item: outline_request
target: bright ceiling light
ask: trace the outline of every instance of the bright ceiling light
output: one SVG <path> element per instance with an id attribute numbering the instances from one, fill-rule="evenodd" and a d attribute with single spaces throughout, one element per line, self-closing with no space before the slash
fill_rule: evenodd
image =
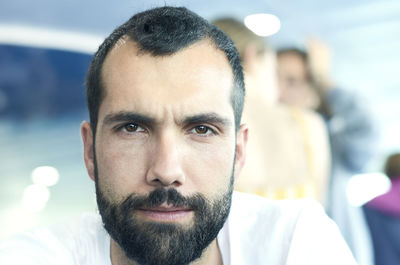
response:
<path id="1" fill-rule="evenodd" d="M 49 187 L 55 185 L 59 180 L 59 173 L 57 169 L 53 167 L 49 166 L 42 166 L 35 168 L 32 172 L 32 181 L 36 184 L 37 184 Z"/>
<path id="2" fill-rule="evenodd" d="M 245 16 L 244 23 L 245 25 L 256 34 L 263 37 L 270 36 L 278 32 L 280 29 L 281 24 L 279 19 L 277 16 L 270 14 L 261 13 L 259 14 L 253 14 L 246 17 Z"/>

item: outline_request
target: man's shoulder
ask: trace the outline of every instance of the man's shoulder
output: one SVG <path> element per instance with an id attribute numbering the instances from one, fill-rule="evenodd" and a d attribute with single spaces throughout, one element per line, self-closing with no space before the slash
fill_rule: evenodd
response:
<path id="1" fill-rule="evenodd" d="M 290 239 L 298 226 L 299 221 L 305 218 L 309 220 L 313 219 L 317 220 L 327 218 L 323 208 L 319 203 L 313 200 L 306 199 L 288 200 L 271 200 L 256 195 L 234 192 L 231 211 L 229 219 L 230 226 L 235 228 L 236 231 L 243 231 L 243 234 L 256 233 L 263 234 L 267 237 L 281 240 Z"/>
<path id="2" fill-rule="evenodd" d="M 76 264 L 85 260 L 85 264 L 89 264 L 93 260 L 106 248 L 109 243 L 107 234 L 102 227 L 100 216 L 95 214 L 82 214 L 79 218 L 52 226 L 36 228 L 26 232 L 15 235 L 1 242 L 0 243 L 0 264 L 38 264 L 59 264 L 63 265 Z"/>
<path id="3" fill-rule="evenodd" d="M 297 199 L 275 200 L 268 199 L 260 196 L 246 193 L 239 192 L 235 191 L 233 196 L 232 203 L 232 210 L 235 211 L 247 212 L 248 214 L 265 215 L 263 214 L 271 215 L 275 217 L 284 218 L 288 217 L 291 218 L 299 215 L 304 212 L 312 212 L 323 215 L 325 214 L 323 208 L 317 201 L 310 199 Z"/>
<path id="4" fill-rule="evenodd" d="M 241 264 L 308 264 L 348 264 L 355 265 L 355 262 L 336 225 L 326 215 L 323 208 L 318 202 L 306 199 L 296 200 L 284 200 L 278 201 L 270 200 L 254 195 L 235 192 L 233 197 L 231 213 L 227 222 L 219 238 L 220 247 L 225 250 L 225 260 L 241 260 Z"/>

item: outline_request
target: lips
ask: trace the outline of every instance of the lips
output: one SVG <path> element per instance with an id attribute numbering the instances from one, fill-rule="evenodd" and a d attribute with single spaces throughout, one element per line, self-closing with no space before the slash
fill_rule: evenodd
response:
<path id="1" fill-rule="evenodd" d="M 142 208 L 138 210 L 138 214 L 141 215 L 147 219 L 151 219 L 155 221 L 166 222 L 172 222 L 184 220 L 187 217 L 192 213 L 192 210 L 188 208 L 183 207 L 165 206 L 157 206 L 159 207 L 146 208 Z"/>

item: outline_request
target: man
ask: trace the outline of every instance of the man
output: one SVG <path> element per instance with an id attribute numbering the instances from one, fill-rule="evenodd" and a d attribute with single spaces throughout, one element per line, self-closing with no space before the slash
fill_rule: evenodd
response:
<path id="1" fill-rule="evenodd" d="M 249 195 L 232 193 L 233 183 L 244 163 L 248 128 L 240 123 L 244 94 L 243 76 L 238 54 L 232 42 L 219 30 L 200 17 L 184 8 L 162 7 L 139 13 L 113 32 L 100 47 L 92 62 L 87 79 L 87 96 L 91 123 L 84 122 L 81 129 L 84 145 L 84 158 L 89 175 L 95 182 L 100 216 L 86 215 L 75 223 L 56 228 L 45 228 L 14 237 L 0 246 L 0 264 L 106 264 L 110 265 L 131 264 L 149 265 L 158 264 L 343 264 L 355 264 L 336 228 L 319 207 L 312 204 L 290 202 L 279 204 Z"/>

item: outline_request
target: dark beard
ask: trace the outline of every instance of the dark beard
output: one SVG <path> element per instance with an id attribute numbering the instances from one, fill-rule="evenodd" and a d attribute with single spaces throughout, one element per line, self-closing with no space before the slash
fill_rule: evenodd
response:
<path id="1" fill-rule="evenodd" d="M 167 189 L 163 188 L 156 189 L 147 196 L 140 196 L 133 194 L 129 195 L 122 203 L 115 203 L 106 198 L 103 193 L 99 184 L 97 169 L 97 164 L 95 167 L 97 204 L 106 230 L 122 249 L 128 258 L 142 265 L 183 265 L 188 264 L 201 256 L 203 251 L 217 236 L 224 224 L 229 214 L 233 187 L 233 173 L 230 184 L 227 190 L 215 200 L 210 201 L 200 194 L 196 194 L 192 196 L 183 196 L 174 188 Z M 142 207 L 155 207 L 160 205 L 165 202 L 176 207 L 186 207 L 192 209 L 194 213 L 194 219 L 193 224 L 184 226 L 180 224 L 151 222 L 145 222 L 138 220 L 135 215 L 135 211 Z"/>

